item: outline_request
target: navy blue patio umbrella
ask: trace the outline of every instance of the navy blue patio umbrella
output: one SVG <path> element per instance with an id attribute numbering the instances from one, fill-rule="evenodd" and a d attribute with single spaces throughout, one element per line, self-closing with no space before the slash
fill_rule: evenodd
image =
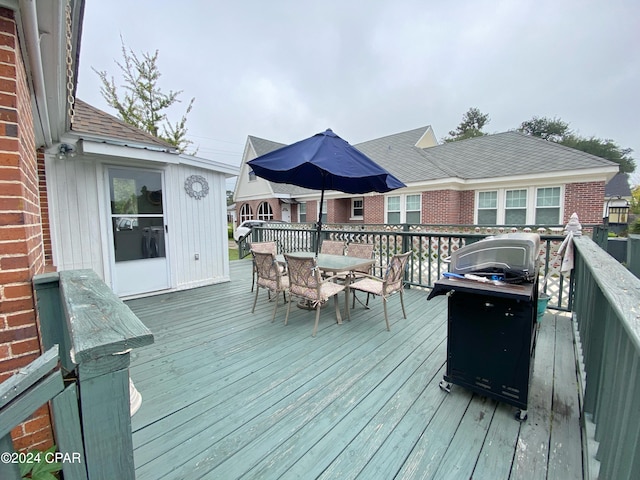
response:
<path id="1" fill-rule="evenodd" d="M 247 162 L 257 176 L 276 183 L 284 183 L 321 191 L 320 207 L 322 206 L 325 190 L 333 190 L 351 194 L 362 194 L 370 192 L 382 193 L 406 186 L 405 184 L 354 147 L 334 133 L 330 128 L 326 131 L 273 151 Z M 317 229 L 316 254 L 317 256 L 322 220 L 322 208 L 320 208 Z"/>

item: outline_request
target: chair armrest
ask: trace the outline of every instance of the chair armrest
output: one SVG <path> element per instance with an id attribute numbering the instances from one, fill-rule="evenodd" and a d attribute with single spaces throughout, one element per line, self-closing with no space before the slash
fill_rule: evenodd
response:
<path id="1" fill-rule="evenodd" d="M 374 275 L 360 273 L 357 275 L 358 279 L 367 278 L 368 278 L 382 282 L 386 282 L 385 281 L 384 279 Z"/>

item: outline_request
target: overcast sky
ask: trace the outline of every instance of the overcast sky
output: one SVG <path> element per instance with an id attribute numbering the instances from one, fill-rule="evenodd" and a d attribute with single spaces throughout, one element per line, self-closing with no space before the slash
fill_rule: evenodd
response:
<path id="1" fill-rule="evenodd" d="M 439 140 L 456 127 L 469 107 L 476 107 L 491 117 L 486 132 L 495 133 L 513 129 L 534 116 L 558 117 L 581 135 L 612 139 L 623 148 L 632 148 L 640 171 L 640 0 L 461 0 L 454 2 L 435 0 L 321 0 L 243 0 L 239 1 L 197 0 L 87 0 L 83 27 L 77 97 L 114 115 L 100 94 L 100 80 L 92 68 L 113 74 L 117 85 L 123 85 L 116 62 L 122 60 L 121 41 L 137 54 L 159 52 L 160 86 L 164 91 L 182 90 L 181 104 L 172 121 L 178 120 L 191 97 L 196 99 L 187 123 L 190 138 L 199 149 L 198 156 L 239 166 L 248 134 L 288 144 L 329 128 L 352 144 L 431 124 Z M 640 183 L 640 174 L 635 173 L 634 183 Z"/>

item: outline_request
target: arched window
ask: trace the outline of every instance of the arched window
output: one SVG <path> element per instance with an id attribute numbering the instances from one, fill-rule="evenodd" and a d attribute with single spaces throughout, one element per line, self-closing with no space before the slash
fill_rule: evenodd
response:
<path id="1" fill-rule="evenodd" d="M 246 203 L 242 205 L 240 212 L 240 217 L 239 222 L 241 223 L 247 220 L 252 220 L 253 218 L 253 213 L 251 207 L 248 203 Z"/>
<path id="2" fill-rule="evenodd" d="M 271 207 L 269 203 L 267 202 L 263 202 L 259 205 L 258 210 L 257 219 L 260 220 L 264 220 L 268 221 L 273 219 L 273 212 Z"/>

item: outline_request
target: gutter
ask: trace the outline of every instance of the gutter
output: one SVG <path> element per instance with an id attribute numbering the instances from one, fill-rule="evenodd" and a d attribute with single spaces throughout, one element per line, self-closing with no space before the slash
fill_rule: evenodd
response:
<path id="1" fill-rule="evenodd" d="M 46 148 L 52 145 L 51 126 L 49 120 L 49 115 L 46 98 L 46 91 L 44 77 L 44 73 L 41 60 L 42 56 L 40 46 L 40 36 L 38 31 L 37 10 L 36 12 L 35 0 L 20 0 L 20 9 L 23 18 L 22 23 L 24 30 L 31 73 L 32 74 L 33 86 L 36 99 L 36 106 Z"/>

